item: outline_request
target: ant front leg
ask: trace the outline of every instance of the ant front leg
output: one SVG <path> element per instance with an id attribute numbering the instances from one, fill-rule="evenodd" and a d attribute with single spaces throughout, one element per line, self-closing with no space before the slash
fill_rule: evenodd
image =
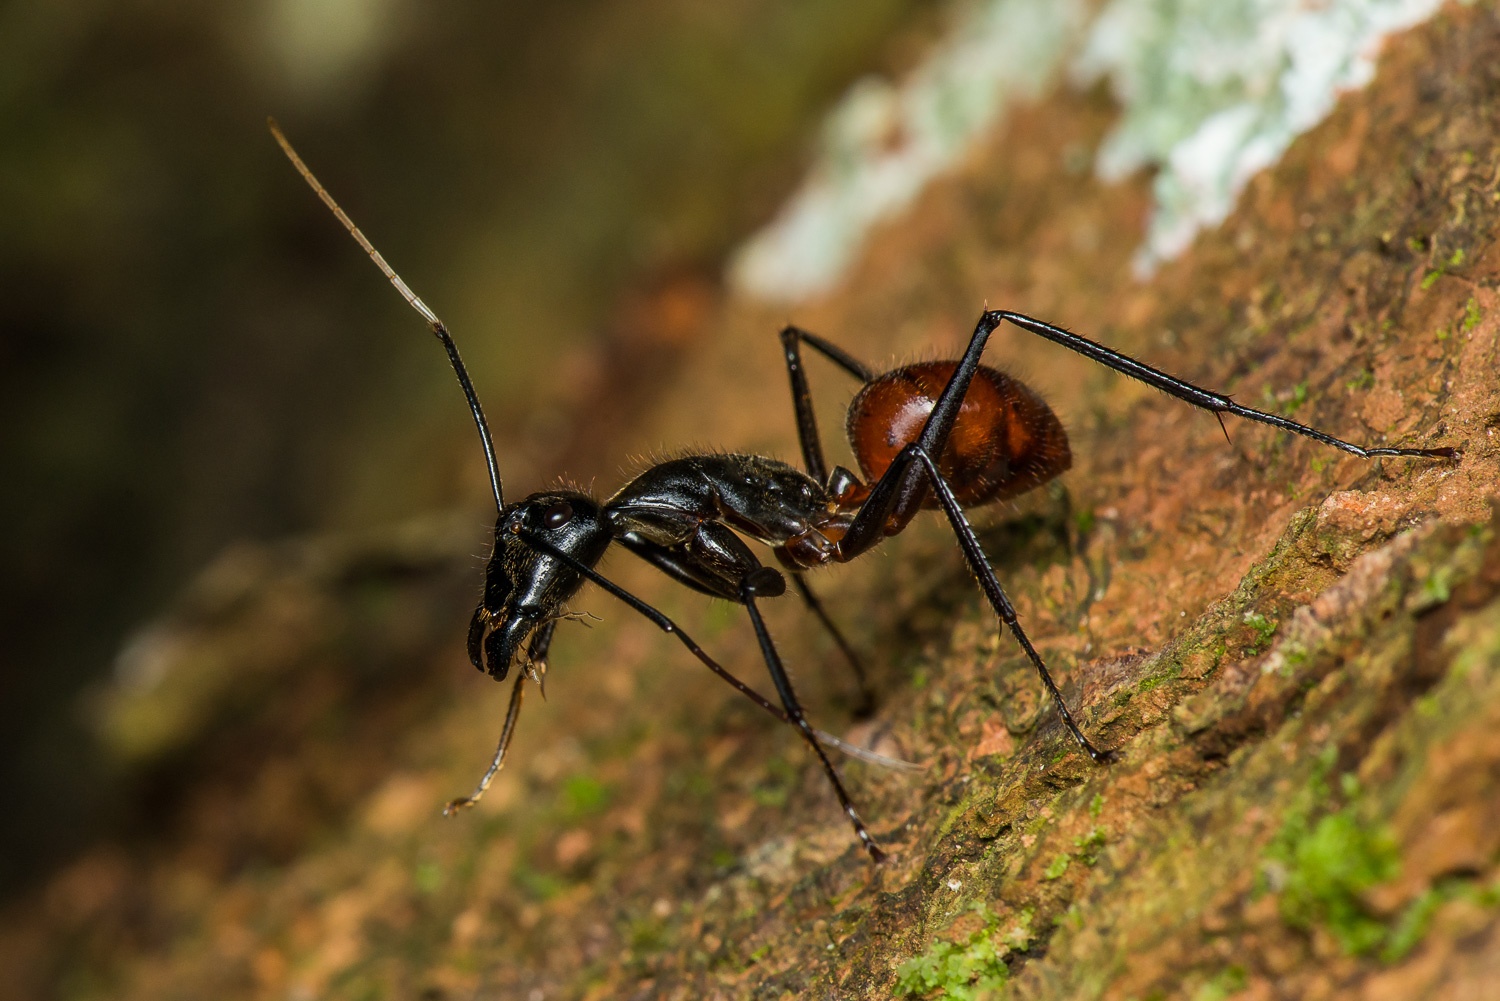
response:
<path id="1" fill-rule="evenodd" d="M 762 654 L 785 713 L 785 719 L 795 727 L 817 756 L 831 783 L 841 806 L 853 825 L 857 836 L 874 861 L 880 862 L 885 856 L 868 832 L 853 805 L 835 768 L 820 744 L 818 733 L 809 723 L 756 604 L 757 597 L 777 597 L 785 592 L 785 579 L 779 571 L 762 565 L 739 536 L 722 523 L 707 521 L 700 524 L 690 540 L 681 549 L 652 553 L 650 546 L 634 542 L 630 547 L 659 567 L 701 590 L 707 581 L 718 577 L 721 588 L 734 579 L 735 600 L 745 606 L 752 622 Z"/>
<path id="2" fill-rule="evenodd" d="M 688 547 L 689 558 L 711 566 L 714 572 L 738 577 L 737 600 L 744 605 L 751 619 L 764 660 L 787 718 L 817 756 L 834 790 L 841 807 L 853 825 L 856 834 L 874 862 L 881 862 L 885 857 L 860 818 L 835 768 L 820 744 L 818 733 L 808 721 L 778 652 L 756 604 L 757 597 L 778 597 L 785 592 L 785 579 L 781 573 L 760 563 L 738 535 L 720 522 L 703 522 Z"/>
<path id="3" fill-rule="evenodd" d="M 795 727 L 815 752 L 857 837 L 875 863 L 886 857 L 868 832 L 822 744 L 833 745 L 848 753 L 885 763 L 886 759 L 866 755 L 858 748 L 810 726 L 754 599 L 778 596 L 785 592 L 785 580 L 780 572 L 760 564 L 748 547 L 728 527 L 712 521 L 701 524 L 693 548 L 671 549 L 638 537 L 622 539 L 634 552 L 694 589 L 721 597 L 730 573 L 738 577 L 733 599 L 747 607 L 763 657 L 782 705 L 780 710 L 712 659 L 667 616 L 564 552 L 539 540 L 531 542 L 541 551 L 564 562 L 677 638 L 707 667 L 764 710 Z"/>
<path id="4" fill-rule="evenodd" d="M 687 587 L 707 595 L 736 602 L 740 601 L 738 585 L 705 566 L 702 558 L 680 547 L 675 548 L 661 545 L 632 532 L 622 536 L 619 541 L 637 555 Z M 853 714 L 861 720 L 873 714 L 875 698 L 862 662 L 800 573 L 791 573 L 793 584 L 804 603 L 826 630 L 849 664 L 854 675 L 859 695 Z"/>

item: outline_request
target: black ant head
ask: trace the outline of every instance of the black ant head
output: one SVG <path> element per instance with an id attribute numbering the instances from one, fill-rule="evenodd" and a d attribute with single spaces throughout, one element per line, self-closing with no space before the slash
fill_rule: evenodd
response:
<path id="1" fill-rule="evenodd" d="M 494 548 L 487 569 L 483 597 L 471 620 L 467 646 L 472 663 L 498 680 L 505 679 L 511 663 L 535 628 L 557 615 L 560 607 L 580 588 L 585 576 L 562 559 L 547 554 L 549 547 L 592 569 L 613 541 L 598 503 L 585 494 L 565 491 L 537 493 L 502 509 L 496 525 Z"/>

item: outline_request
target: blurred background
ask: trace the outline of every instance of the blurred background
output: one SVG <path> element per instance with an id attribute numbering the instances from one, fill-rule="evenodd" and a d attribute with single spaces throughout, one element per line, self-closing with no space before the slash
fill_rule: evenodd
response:
<path id="1" fill-rule="evenodd" d="M 726 254 L 773 213 L 801 176 L 821 114 L 861 75 L 900 73 L 939 29 L 946 7 L 907 0 L 658 0 L 436 5 L 400 0 L 261 0 L 243 5 L 17 0 L 0 9 L 0 443 L 5 486 L 0 492 L 0 784 L 8 819 L 0 830 L 0 893 L 20 890 L 87 841 L 131 822 L 131 810 L 88 726 L 89 691 L 106 676 L 128 630 L 160 610 L 193 574 L 234 541 L 388 526 L 419 512 L 460 506 L 485 521 L 488 492 L 467 412 L 437 345 L 287 165 L 264 127 L 274 114 L 305 158 L 400 272 L 455 330 L 495 427 L 509 493 L 522 494 L 559 474 L 613 484 L 623 459 L 594 444 L 592 430 L 630 415 L 669 377 L 719 296 Z"/>

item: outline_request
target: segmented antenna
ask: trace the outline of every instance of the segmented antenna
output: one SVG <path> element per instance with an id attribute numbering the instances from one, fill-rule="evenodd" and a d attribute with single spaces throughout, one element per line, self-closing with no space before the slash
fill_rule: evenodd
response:
<path id="1" fill-rule="evenodd" d="M 468 403 L 482 442 L 497 510 L 503 509 L 503 492 L 493 440 L 478 397 L 455 344 L 445 326 L 432 310 L 416 295 L 390 266 L 309 169 L 283 134 L 274 118 L 267 118 L 271 134 L 299 173 L 402 296 L 426 321 L 445 349 Z"/>

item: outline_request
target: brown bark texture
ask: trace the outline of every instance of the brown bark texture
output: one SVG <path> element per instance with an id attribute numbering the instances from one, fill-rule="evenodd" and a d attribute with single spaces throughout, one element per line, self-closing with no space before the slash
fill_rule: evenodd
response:
<path id="1" fill-rule="evenodd" d="M 872 669 L 881 700 L 873 720 L 851 724 L 852 686 L 833 646 L 791 598 L 772 603 L 773 626 L 817 724 L 925 766 L 914 774 L 841 760 L 853 797 L 893 859 L 877 868 L 859 850 L 807 748 L 605 594 L 586 592 L 559 631 L 546 695 L 528 700 L 511 762 L 479 809 L 444 821 L 439 805 L 468 789 L 497 732 L 507 693 L 463 665 L 460 636 L 478 575 L 475 519 L 437 520 L 366 538 L 311 539 L 226 553 L 135 646 L 140 683 L 102 697 L 97 712 L 123 780 L 153 797 L 140 833 L 103 842 L 4 916 L 0 954 L 9 997 L 432 998 L 1485 998 L 1500 984 L 1500 282 L 1500 14 L 1459 6 L 1388 44 L 1376 78 L 1251 184 L 1231 218 L 1146 282 L 1129 275 L 1150 179 L 1103 186 L 1084 168 L 1115 114 L 1106 94 L 1060 92 L 1013 115 L 1000 135 L 880 233 L 841 291 L 794 314 L 732 301 L 707 315 L 678 381 L 632 426 L 598 415 L 599 436 L 622 456 L 701 445 L 796 456 L 776 329 L 789 317 L 873 362 L 956 354 L 985 303 L 1064 324 L 1195 382 L 1369 444 L 1462 445 L 1461 461 L 1360 460 L 1266 428 L 1214 419 L 1020 333 L 997 334 L 988 357 L 1044 393 L 1069 427 L 1076 464 L 1060 482 L 984 518 L 983 543 L 1086 731 L 1121 757 L 1101 767 L 1081 756 L 967 573 L 941 517 L 927 515 L 878 554 L 811 579 Z M 741 677 L 764 677 L 739 609 L 705 603 L 618 555 L 605 570 L 665 610 Z M 852 385 L 811 363 L 829 443 Z"/>

